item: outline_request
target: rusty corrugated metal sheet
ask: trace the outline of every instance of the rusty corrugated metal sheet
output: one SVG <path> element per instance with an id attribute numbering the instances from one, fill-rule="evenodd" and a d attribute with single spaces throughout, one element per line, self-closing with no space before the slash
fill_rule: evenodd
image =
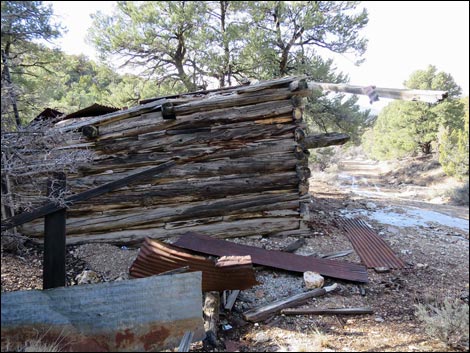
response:
<path id="1" fill-rule="evenodd" d="M 68 119 L 83 117 L 92 117 L 114 112 L 120 110 L 119 108 L 101 105 L 96 103 L 92 104 L 92 105 L 72 113 L 68 114 L 64 117 L 64 121 L 66 119 Z"/>
<path id="2" fill-rule="evenodd" d="M 185 250 L 157 240 L 146 238 L 142 246 L 136 259 L 130 268 L 130 274 L 134 277 L 146 277 L 182 267 L 189 266 L 189 271 L 202 271 L 202 291 L 215 291 L 232 290 L 237 289 L 242 290 L 250 288 L 258 283 L 255 277 L 250 256 L 225 256 L 215 261 L 199 255 L 195 255 Z"/>
<path id="3" fill-rule="evenodd" d="M 343 218 L 336 220 L 337 224 L 345 230 L 346 235 L 353 245 L 355 251 L 361 259 L 365 266 L 369 268 L 383 267 L 394 268 L 401 268 L 405 267 L 404 262 L 397 257 L 387 243 L 377 235 L 375 231 L 371 228 L 361 219 L 352 219 Z"/>
<path id="4" fill-rule="evenodd" d="M 326 276 L 341 279 L 360 282 L 368 282 L 367 269 L 362 265 L 333 260 L 320 259 L 309 256 L 304 256 L 278 251 L 267 250 L 255 247 L 237 244 L 232 242 L 216 239 L 200 234 L 192 232 L 188 232 L 175 242 L 174 245 L 191 250 L 199 252 L 218 256 L 233 255 L 241 256 L 246 255 L 250 255 L 253 263 L 280 269 L 297 272 L 314 271 Z"/>
<path id="5" fill-rule="evenodd" d="M 204 329 L 202 311 L 201 272 L 194 272 L 169 276 L 155 276 L 146 278 L 96 284 L 80 285 L 43 290 L 19 291 L 1 294 L 1 335 L 2 351 L 14 349 L 16 345 L 23 347 L 27 341 L 40 339 L 42 343 L 54 343 L 60 347 L 59 351 L 85 352 L 150 351 L 157 352 L 176 347 L 187 330 L 194 333 L 193 341 L 204 339 Z"/>

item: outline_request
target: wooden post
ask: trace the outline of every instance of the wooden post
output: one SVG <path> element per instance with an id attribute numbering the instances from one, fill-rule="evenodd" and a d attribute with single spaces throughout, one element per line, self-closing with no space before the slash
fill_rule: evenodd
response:
<path id="1" fill-rule="evenodd" d="M 44 224 L 45 228 L 43 268 L 43 289 L 55 288 L 56 287 L 65 286 L 65 243 L 66 215 L 66 209 L 62 209 L 45 216 Z M 65 173 L 59 172 L 54 174 L 53 180 L 50 180 L 48 184 L 48 193 L 54 197 L 58 197 L 60 193 L 65 190 L 66 182 Z"/>

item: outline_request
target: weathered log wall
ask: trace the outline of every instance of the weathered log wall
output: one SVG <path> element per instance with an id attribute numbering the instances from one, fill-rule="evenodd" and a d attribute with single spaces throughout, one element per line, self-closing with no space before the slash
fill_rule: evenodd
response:
<path id="1" fill-rule="evenodd" d="M 97 152 L 94 162 L 81 168 L 77 174 L 68 176 L 67 183 L 73 193 L 82 192 L 156 166 L 166 161 L 205 156 L 188 163 L 176 166 L 147 180 L 138 182 L 86 201 L 77 203 L 67 210 L 67 243 L 77 243 L 94 241 L 117 242 L 140 242 L 145 236 L 163 238 L 184 233 L 191 230 L 222 238 L 236 236 L 280 233 L 288 231 L 301 232 L 301 203 L 309 201 L 307 151 L 304 142 L 301 97 L 307 94 L 306 85 L 291 84 L 297 79 L 289 78 L 248 86 L 164 98 L 148 102 L 138 107 L 97 117 L 64 120 L 56 125 L 58 132 L 73 129 L 80 129 L 89 136 L 79 141 L 69 141 L 67 148 L 92 148 Z M 23 225 L 24 232 L 38 238 L 42 237 L 43 228 L 42 219 Z"/>

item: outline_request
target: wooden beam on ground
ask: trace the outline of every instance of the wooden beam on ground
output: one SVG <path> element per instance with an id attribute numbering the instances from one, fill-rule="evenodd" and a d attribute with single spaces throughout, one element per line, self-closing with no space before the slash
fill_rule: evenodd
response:
<path id="1" fill-rule="evenodd" d="M 350 136 L 346 134 L 342 133 L 333 132 L 333 133 L 318 134 L 312 135 L 307 135 L 304 139 L 303 143 L 307 149 L 311 149 L 325 147 L 335 145 L 342 145 L 350 140 Z"/>
<path id="2" fill-rule="evenodd" d="M 267 318 L 272 314 L 276 313 L 283 309 L 303 304 L 311 298 L 320 296 L 332 291 L 338 287 L 336 283 L 332 285 L 322 288 L 318 288 L 308 292 L 302 293 L 292 296 L 288 298 L 278 300 L 271 303 L 267 305 L 249 310 L 243 313 L 243 316 L 245 320 L 254 322 L 263 320 Z"/>
<path id="3" fill-rule="evenodd" d="M 201 272 L 194 272 L 169 276 L 155 276 L 147 278 L 95 284 L 56 288 L 42 291 L 33 290 L 2 293 L 1 308 L 1 334 L 2 348 L 7 341 L 12 346 L 40 337 L 44 343 L 58 342 L 70 351 L 158 351 L 177 347 L 186 331 L 194 332 L 193 340 L 202 340 L 204 336 L 202 312 Z"/>
<path id="4" fill-rule="evenodd" d="M 361 307 L 359 308 L 326 308 L 322 309 L 316 308 L 305 308 L 301 309 L 293 308 L 285 309 L 281 310 L 281 313 L 287 315 L 347 315 L 368 314 L 372 314 L 375 312 L 371 308 L 367 307 Z"/>

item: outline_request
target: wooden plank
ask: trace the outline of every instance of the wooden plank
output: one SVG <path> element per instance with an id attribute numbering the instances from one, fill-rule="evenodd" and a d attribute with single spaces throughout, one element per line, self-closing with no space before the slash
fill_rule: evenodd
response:
<path id="1" fill-rule="evenodd" d="M 66 276 L 65 264 L 66 246 L 66 210 L 62 209 L 45 216 L 44 225 L 44 249 L 43 272 L 43 289 L 55 288 L 56 287 L 65 286 Z M 54 173 L 54 179 L 49 182 L 48 186 L 49 194 L 53 197 L 58 197 L 61 193 L 65 191 L 66 184 L 65 173 L 62 172 L 58 173 Z"/>
<path id="2" fill-rule="evenodd" d="M 226 302 L 224 304 L 224 309 L 231 311 L 240 292 L 240 290 L 232 290 L 227 292 L 229 292 Z"/>
<path id="3" fill-rule="evenodd" d="M 298 309 L 294 308 L 286 309 L 281 310 L 281 313 L 287 315 L 347 315 L 368 314 L 372 314 L 375 312 L 371 308 L 367 307 L 360 307 L 358 308 L 325 308 L 321 309 L 317 308 L 308 308 Z"/>
<path id="4" fill-rule="evenodd" d="M 245 320 L 254 322 L 263 320 L 267 318 L 272 314 L 276 313 L 285 308 L 301 305 L 307 301 L 311 298 L 320 296 L 332 291 L 338 287 L 336 283 L 332 285 L 322 288 L 318 288 L 308 292 L 302 293 L 292 296 L 288 298 L 278 300 L 264 306 L 256 308 L 251 309 L 243 313 L 243 316 Z"/>
<path id="5" fill-rule="evenodd" d="M 41 291 L 33 290 L 2 293 L 1 308 L 1 333 L 2 347 L 5 342 L 19 343 L 40 337 L 46 342 L 59 342 L 72 351 L 157 351 L 177 347 L 184 333 L 188 331 L 194 332 L 194 340 L 201 340 L 204 336 L 202 312 L 201 272 L 194 272 L 168 276 L 154 276 L 149 278 L 58 288 Z"/>
<path id="6" fill-rule="evenodd" d="M 361 265 L 333 260 L 319 259 L 278 251 L 267 250 L 255 247 L 242 245 L 222 240 L 216 239 L 194 232 L 188 232 L 175 242 L 174 245 L 191 250 L 207 254 L 219 256 L 239 256 L 250 255 L 253 263 L 265 266 L 297 272 L 315 271 L 325 276 L 359 282 L 368 282 L 367 271 L 365 267 Z"/>

